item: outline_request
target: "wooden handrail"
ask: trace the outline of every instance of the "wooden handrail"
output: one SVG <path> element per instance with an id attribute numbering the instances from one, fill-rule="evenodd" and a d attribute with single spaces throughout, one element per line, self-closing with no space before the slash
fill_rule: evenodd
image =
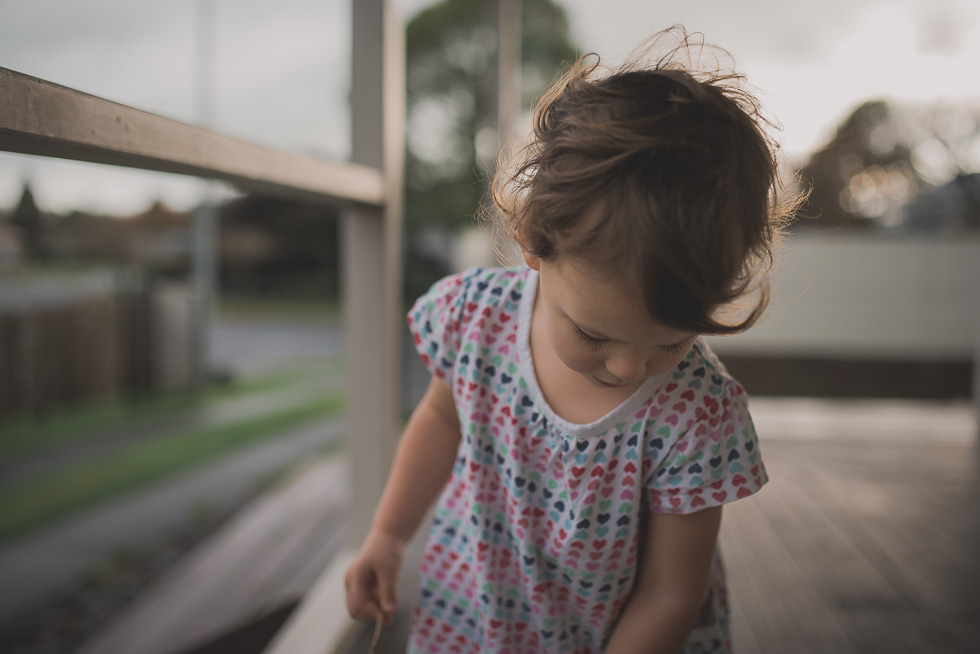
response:
<path id="1" fill-rule="evenodd" d="M 8 69 L 0 67 L 0 151 L 54 157 L 225 180 L 250 191 L 290 197 L 320 204 L 355 203 L 381 207 L 385 200 L 385 182 L 379 168 L 358 164 L 329 162 L 312 157 L 281 152 L 137 109 Z"/>

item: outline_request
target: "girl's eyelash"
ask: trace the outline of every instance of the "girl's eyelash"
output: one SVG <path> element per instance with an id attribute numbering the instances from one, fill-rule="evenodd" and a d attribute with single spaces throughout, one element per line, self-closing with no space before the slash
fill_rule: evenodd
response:
<path id="1" fill-rule="evenodd" d="M 593 349 L 597 349 L 601 346 L 604 341 L 590 336 L 580 329 L 576 327 L 576 333 L 584 343 L 588 346 Z"/>
<path id="2" fill-rule="evenodd" d="M 591 336 L 584 332 L 580 328 L 576 327 L 576 332 L 580 339 L 588 346 L 593 349 L 598 349 L 604 343 L 604 339 L 598 339 Z M 691 339 L 688 339 L 671 345 L 663 346 L 665 351 L 670 354 L 674 354 L 687 347 Z"/>
<path id="3" fill-rule="evenodd" d="M 670 345 L 664 346 L 664 350 L 668 353 L 676 353 L 680 351 L 687 346 L 691 339 L 686 339 L 686 340 Z"/>

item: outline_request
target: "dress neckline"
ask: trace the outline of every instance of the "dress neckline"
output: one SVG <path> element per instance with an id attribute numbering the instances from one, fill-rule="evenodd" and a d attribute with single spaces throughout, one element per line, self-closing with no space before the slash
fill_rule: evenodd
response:
<path id="1" fill-rule="evenodd" d="M 660 375 L 648 378 L 625 400 L 609 412 L 595 420 L 584 424 L 570 422 L 557 414 L 545 398 L 538 382 L 530 347 L 530 331 L 534 305 L 538 289 L 538 271 L 527 267 L 524 288 L 518 309 L 518 334 L 519 370 L 526 383 L 533 400 L 541 412 L 557 430 L 570 437 L 587 437 L 603 432 L 632 416 L 666 381 L 669 371 Z"/>

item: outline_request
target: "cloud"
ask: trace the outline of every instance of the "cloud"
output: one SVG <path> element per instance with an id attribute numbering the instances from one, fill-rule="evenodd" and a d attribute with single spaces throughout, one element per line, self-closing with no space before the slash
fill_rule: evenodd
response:
<path id="1" fill-rule="evenodd" d="M 980 4 L 956 0 L 825 0 L 819 3 L 800 0 L 714 0 L 651 2 L 647 0 L 557 0 L 569 13 L 574 33 L 584 48 L 599 51 L 608 62 L 623 56 L 658 29 L 677 23 L 706 34 L 706 39 L 729 50 L 785 128 L 783 138 L 790 152 L 801 153 L 818 145 L 850 107 L 869 97 L 979 99 L 972 81 L 980 54 Z M 217 0 L 215 128 L 228 134 L 273 147 L 344 160 L 349 151 L 350 1 L 344 0 Z M 191 123 L 195 120 L 194 25 L 197 0 L 134 2 L 127 0 L 0 0 L 0 65 Z M 53 168 L 65 183 L 42 183 L 51 205 L 69 206 L 73 198 L 97 206 L 99 192 L 106 207 L 131 205 L 136 188 L 145 188 L 149 203 L 158 194 L 183 198 L 169 183 L 153 183 L 149 173 L 136 177 L 86 176 L 75 168 Z M 0 207 L 7 188 L 18 188 L 26 165 L 40 185 L 47 174 L 43 160 L 25 164 L 22 157 L 0 156 Z M 430 0 L 395 0 L 404 18 L 434 3 Z M 85 176 L 87 185 L 71 181 Z"/>
<path id="2" fill-rule="evenodd" d="M 952 57 L 962 53 L 970 42 L 970 28 L 976 25 L 978 11 L 974 3 L 940 2 L 931 3 L 928 7 L 919 7 L 918 14 L 919 39 L 918 44 L 919 52 L 927 55 L 936 54 Z"/>
<path id="3" fill-rule="evenodd" d="M 349 154 L 350 2 L 315 0 L 216 0 L 215 78 L 212 86 L 215 130 L 271 147 L 343 160 Z M 88 0 L 84 3 L 67 0 L 0 0 L 0 65 L 145 110 L 187 122 L 197 123 L 195 67 L 197 0 L 170 0 L 166 2 L 128 2 L 124 0 Z M 187 203 L 189 186 L 174 176 L 142 172 L 129 176 L 109 167 L 6 155 L 0 158 L 0 206 L 11 203 L 10 195 L 19 197 L 20 179 L 27 174 L 34 180 L 38 202 L 53 207 L 83 206 L 112 213 L 127 213 L 141 192 L 148 203 L 159 198 L 178 204 Z"/>

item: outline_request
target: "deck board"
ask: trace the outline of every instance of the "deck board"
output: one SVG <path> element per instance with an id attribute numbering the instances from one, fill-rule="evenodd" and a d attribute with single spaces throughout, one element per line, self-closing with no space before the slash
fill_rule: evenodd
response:
<path id="1" fill-rule="evenodd" d="M 735 628 L 735 635 L 751 634 L 751 639 L 735 640 L 741 654 L 760 652 L 976 652 L 980 636 L 980 552 L 978 547 L 980 480 L 976 443 L 965 439 L 931 441 L 927 433 L 920 442 L 892 442 L 879 438 L 839 440 L 768 438 L 762 447 L 772 482 L 757 497 L 727 507 L 722 536 L 732 586 L 742 608 L 735 618 L 746 621 Z M 789 649 L 791 643 L 775 641 L 771 633 L 773 621 L 780 623 L 780 634 L 788 633 L 790 621 L 806 634 L 804 649 Z"/>
<path id="2" fill-rule="evenodd" d="M 759 598 L 755 612 L 747 617 L 750 627 L 763 622 L 772 610 L 782 611 L 779 620 L 783 628 L 813 628 L 815 615 L 830 613 L 832 623 L 841 628 L 834 631 L 809 631 L 807 641 L 811 647 L 825 641 L 853 642 L 845 647 L 865 652 L 873 640 L 868 637 L 869 632 L 888 635 L 887 626 L 882 615 L 875 611 L 857 620 L 854 610 L 838 610 L 859 598 L 877 598 L 877 604 L 894 604 L 899 599 L 876 569 L 869 566 L 846 533 L 813 504 L 793 493 L 790 484 L 780 484 L 780 477 L 775 472 L 770 487 L 756 498 L 728 507 L 722 541 L 727 551 L 733 543 L 743 539 L 747 543 L 735 552 L 754 547 L 763 548 L 767 555 L 750 559 L 744 556 L 730 562 L 733 591 L 750 590 L 753 576 L 768 580 L 771 591 Z M 812 590 L 808 602 L 788 605 L 788 600 L 806 586 Z M 767 648 L 761 651 L 809 651 L 805 645 L 801 650 Z M 783 568 L 773 567 L 773 561 L 785 561 Z"/>
<path id="3" fill-rule="evenodd" d="M 746 651 L 796 651 L 803 652 L 818 651 L 813 644 L 832 638 L 846 644 L 846 629 L 841 620 L 823 601 L 820 588 L 814 581 L 817 566 L 810 560 L 810 566 L 800 565 L 800 559 L 791 555 L 784 541 L 797 533 L 791 531 L 785 536 L 775 529 L 758 507 L 745 502 L 736 512 L 732 506 L 725 517 L 723 548 L 732 581 L 731 593 L 737 597 L 753 593 L 757 595 L 749 611 L 740 616 L 733 616 L 733 620 L 744 621 L 744 634 L 764 628 L 772 631 L 792 633 L 800 637 L 790 644 L 785 635 L 778 641 L 752 647 L 747 643 L 740 643 L 740 649 Z M 858 651 L 849 645 L 840 649 L 841 653 Z M 793 618 L 805 612 L 809 617 L 804 622 Z M 758 574 L 745 574 L 754 569 Z M 779 613 L 773 614 L 773 605 Z"/>
<path id="4" fill-rule="evenodd" d="M 172 654 L 195 650 L 297 603 L 335 553 L 339 550 L 347 497 L 346 462 L 342 457 L 311 462 L 284 483 L 267 492 L 215 535 L 188 555 L 171 574 L 152 588 L 83 649 L 81 654 Z"/>

